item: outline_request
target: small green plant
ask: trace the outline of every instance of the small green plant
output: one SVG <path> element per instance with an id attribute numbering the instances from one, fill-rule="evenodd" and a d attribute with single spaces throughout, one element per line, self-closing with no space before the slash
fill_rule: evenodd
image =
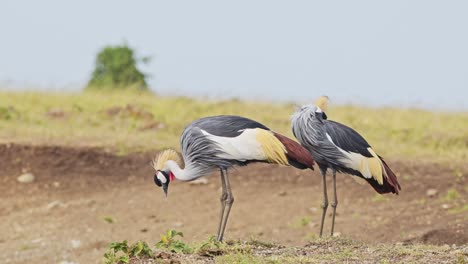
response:
<path id="1" fill-rule="evenodd" d="M 306 216 L 306 217 L 301 218 L 300 221 L 300 225 L 303 227 L 307 226 L 311 221 L 311 218 Z"/>
<path id="2" fill-rule="evenodd" d="M 445 201 L 450 202 L 448 201 L 453 201 L 459 198 L 460 196 L 458 192 L 454 189 L 449 189 L 447 192 L 447 193 L 443 199 Z"/>
<path id="3" fill-rule="evenodd" d="M 217 240 L 215 236 L 212 236 L 208 238 L 208 240 L 203 243 L 196 249 L 196 253 L 202 256 L 211 256 L 209 257 L 221 255 L 224 253 L 225 249 L 225 245 Z"/>
<path id="4" fill-rule="evenodd" d="M 317 235 L 317 234 L 311 232 L 307 233 L 304 237 L 304 239 L 308 240 L 308 241 L 312 240 L 316 240 L 318 236 Z"/>
<path id="5" fill-rule="evenodd" d="M 0 119 L 6 120 L 10 120 L 14 118 L 19 116 L 18 112 L 12 107 L 10 106 L 8 107 L 0 106 Z"/>
<path id="6" fill-rule="evenodd" d="M 451 214 L 457 214 L 461 213 L 468 212 L 468 204 L 466 204 L 462 206 L 458 206 L 453 208 L 448 211 Z"/>
<path id="7" fill-rule="evenodd" d="M 415 203 L 419 205 L 423 205 L 427 203 L 427 200 L 424 198 L 420 198 L 422 199 L 415 200 Z"/>
<path id="8" fill-rule="evenodd" d="M 217 257 L 215 262 L 218 263 L 227 263 L 225 264 L 231 263 L 248 264 L 265 263 L 261 257 L 259 257 L 249 254 L 238 253 L 234 253 L 232 254 L 225 255 L 223 256 Z"/>
<path id="9" fill-rule="evenodd" d="M 175 230 L 169 230 L 163 235 L 161 235 L 161 239 L 155 246 L 156 248 L 170 250 L 171 252 L 178 253 L 191 253 L 194 251 L 193 250 L 190 246 L 185 243 L 181 241 L 176 239 L 177 236 L 183 237 L 183 233 Z"/>
<path id="10" fill-rule="evenodd" d="M 143 241 L 138 241 L 130 247 L 129 253 L 129 257 L 139 257 L 137 258 L 144 257 L 153 257 L 153 252 L 147 243 Z"/>
<path id="11" fill-rule="evenodd" d="M 453 172 L 456 178 L 456 182 L 462 182 L 465 176 L 461 170 L 459 169 L 455 169 L 457 170 L 453 170 L 455 171 Z"/>
<path id="12" fill-rule="evenodd" d="M 33 249 L 36 247 L 29 245 L 22 245 L 20 248 L 21 251 L 25 251 L 28 250 Z"/>
<path id="13" fill-rule="evenodd" d="M 412 178 L 412 176 L 408 175 L 403 175 L 402 178 L 406 181 L 410 181 Z"/>
<path id="14" fill-rule="evenodd" d="M 121 242 L 114 242 L 109 245 L 109 249 L 104 255 L 104 262 L 107 264 L 114 264 L 129 263 L 131 258 L 142 258 L 147 257 L 151 258 L 155 255 L 146 242 L 142 241 L 138 241 L 129 247 L 127 240 L 125 240 Z"/>
<path id="15" fill-rule="evenodd" d="M 372 202 L 383 202 L 388 201 L 388 198 L 382 195 L 378 194 L 374 195 L 372 198 Z"/>
<path id="16" fill-rule="evenodd" d="M 275 243 L 267 241 L 262 241 L 257 239 L 253 237 L 252 236 L 248 242 L 247 240 L 247 244 L 250 245 L 258 247 L 269 248 L 274 248 L 278 246 Z"/>
<path id="17" fill-rule="evenodd" d="M 456 263 L 459 264 L 465 264 L 467 263 L 467 259 L 465 255 L 461 254 L 459 254 L 457 258 L 457 259 Z"/>
<path id="18" fill-rule="evenodd" d="M 121 242 L 114 242 L 109 245 L 109 249 L 108 250 L 104 255 L 104 263 L 106 264 L 123 263 L 127 263 L 129 262 L 128 249 L 129 248 L 126 240 L 125 240 Z"/>
<path id="19" fill-rule="evenodd" d="M 115 222 L 115 220 L 110 216 L 104 216 L 102 219 L 107 223 L 111 224 Z"/>
<path id="20" fill-rule="evenodd" d="M 289 225 L 294 228 L 302 228 L 308 226 L 311 222 L 312 221 L 311 217 L 307 216 L 304 216 L 293 223 Z"/>

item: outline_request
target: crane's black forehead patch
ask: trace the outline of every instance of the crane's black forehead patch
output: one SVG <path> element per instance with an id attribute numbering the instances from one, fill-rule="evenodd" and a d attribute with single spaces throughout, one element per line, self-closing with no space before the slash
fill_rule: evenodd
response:
<path id="1" fill-rule="evenodd" d="M 260 123 L 250 119 L 238 116 L 224 115 L 219 116 L 215 116 L 202 118 L 191 123 L 186 129 L 190 128 L 197 127 L 211 134 L 216 136 L 229 137 L 236 137 L 240 135 L 245 129 L 250 129 L 259 128 L 267 130 L 271 130 L 269 128 Z"/>
<path id="2" fill-rule="evenodd" d="M 154 175 L 154 183 L 159 187 L 163 186 L 162 185 L 161 181 L 159 180 L 157 176 L 158 172 L 157 171 Z"/>
<path id="3" fill-rule="evenodd" d="M 166 183 L 169 182 L 169 175 L 164 171 L 157 171 L 154 175 L 154 181 L 157 186 L 161 187 L 163 183 L 161 181 L 158 177 L 158 173 L 161 173 L 166 179 Z"/>

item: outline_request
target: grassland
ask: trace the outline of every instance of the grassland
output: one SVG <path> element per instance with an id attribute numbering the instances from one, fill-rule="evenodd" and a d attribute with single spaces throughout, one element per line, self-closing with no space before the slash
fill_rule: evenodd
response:
<path id="1" fill-rule="evenodd" d="M 121 154 L 143 151 L 153 151 L 169 147 L 179 148 L 179 136 L 184 127 L 194 119 L 205 116 L 221 114 L 232 114 L 245 116 L 259 121 L 279 132 L 292 137 L 289 118 L 297 106 L 290 103 L 253 102 L 234 100 L 215 101 L 180 97 L 163 97 L 148 93 L 126 92 L 122 93 L 102 93 L 90 92 L 78 93 L 22 92 L 0 91 L 0 143 L 18 143 L 38 145 L 89 146 L 102 148 Z M 401 177 L 405 181 L 408 192 L 403 193 L 398 200 L 392 200 L 392 206 L 412 211 L 414 202 L 418 203 L 418 215 L 411 216 L 412 227 L 420 228 L 426 226 L 428 231 L 434 230 L 444 234 L 444 238 L 464 228 L 466 207 L 463 203 L 466 190 L 466 161 L 468 154 L 468 112 L 432 112 L 418 109 L 376 108 L 331 104 L 327 113 L 330 119 L 344 123 L 354 128 L 364 136 L 383 157 L 401 161 L 405 159 Z M 211 240 L 199 241 L 194 244 L 174 243 L 177 247 L 136 246 L 130 245 L 132 253 L 119 252 L 115 257 L 126 256 L 129 263 L 141 263 L 142 258 L 151 263 L 340 263 L 344 262 L 375 263 L 413 262 L 426 263 L 466 263 L 468 254 L 466 245 L 450 246 L 423 245 L 404 242 L 385 244 L 367 244 L 339 237 L 323 239 L 310 238 L 310 243 L 304 246 L 290 247 L 256 241 L 233 241 L 223 244 L 217 244 Z M 98 201 L 96 206 L 107 205 L 110 197 L 115 197 L 117 189 L 120 202 L 134 199 L 136 191 L 140 199 L 148 201 L 154 199 L 153 190 L 143 188 L 148 183 L 141 178 L 133 179 L 131 186 L 127 182 L 127 175 L 145 175 L 138 162 L 123 172 L 108 193 L 101 187 L 109 185 L 107 178 L 95 175 L 106 175 L 119 176 L 114 170 L 106 171 L 107 162 L 86 165 L 97 173 L 75 178 L 81 168 L 71 168 L 67 162 L 58 162 L 49 167 L 41 164 L 49 164 L 59 152 L 54 151 L 51 156 L 38 159 L 32 166 L 39 179 L 37 186 L 51 186 L 60 180 L 63 192 L 47 191 L 50 189 L 30 188 L 37 193 L 27 196 L 32 200 L 48 204 L 50 199 L 73 203 L 70 193 L 75 190 L 80 200 L 83 192 L 82 185 Z M 7 170 L 3 186 L 17 196 L 4 201 L 4 206 L 13 204 L 16 219 L 12 218 L 15 223 L 31 217 L 29 207 L 21 211 L 16 208 L 25 208 L 22 202 L 27 185 L 19 185 L 12 176 L 26 166 L 22 159 L 32 159 L 44 152 L 19 151 L 6 146 L 10 151 L 5 163 Z M 137 207 L 129 216 L 121 215 L 117 224 L 104 219 L 109 226 L 121 224 L 122 229 L 139 219 L 142 227 L 155 227 L 147 207 Z M 110 242 L 115 230 L 101 226 L 101 220 L 96 224 L 94 218 L 86 222 L 94 228 L 95 240 Z M 370 200 L 374 209 L 373 216 L 386 218 L 391 198 L 376 196 Z M 419 164 L 412 166 L 413 161 L 435 162 L 456 164 L 451 170 L 433 170 L 437 165 L 421 169 Z M 68 213 L 58 212 L 52 234 L 63 224 L 68 227 L 75 218 Z M 124 229 L 124 238 L 149 239 L 146 233 L 138 233 L 133 229 Z M 38 212 L 29 226 L 42 220 L 50 223 L 51 215 Z M 426 191 L 436 185 L 439 192 L 434 198 L 427 198 Z M 312 218 L 301 218 L 297 225 L 304 227 L 309 224 Z M 427 223 L 425 216 L 434 212 L 445 218 L 432 217 L 431 223 Z M 408 217 L 402 210 L 401 226 L 409 225 Z M 84 248 L 80 256 L 85 259 L 90 253 L 92 246 Z M 81 209 L 82 215 L 89 214 L 89 205 L 85 203 Z M 111 209 L 103 207 L 99 210 L 126 211 L 117 205 Z M 12 239 L 15 248 L 25 243 L 20 239 Z M 61 177 L 69 177 L 77 181 L 68 185 Z M 177 203 L 173 203 L 171 214 L 186 207 L 176 207 Z M 65 245 L 70 240 L 67 234 L 58 244 Z M 47 256 L 52 258 L 57 254 L 51 246 Z M 171 225 L 163 219 L 158 228 Z M 192 221 L 201 214 L 194 213 L 188 216 Z M 119 262 L 111 253 L 109 263 Z M 211 186 L 197 186 L 207 191 L 211 190 Z M 83 242 L 95 243 L 88 238 L 81 237 Z M 72 152 L 71 159 L 82 154 L 67 150 Z M 408 231 L 411 227 L 401 229 L 398 225 L 396 230 Z M 285 230 L 286 237 L 291 234 L 290 228 Z M 43 252 L 42 248 L 36 251 L 39 257 Z M 182 228 L 189 233 L 191 227 L 187 226 Z M 277 199 L 288 199 L 292 194 L 288 195 Z M 348 192 L 347 198 L 361 196 L 351 196 L 352 192 Z M 72 212 L 81 212 L 75 206 Z M 28 254 L 32 251 L 21 248 Z M 453 207 L 442 208 L 443 204 Z M 139 254 L 146 251 L 147 256 Z M 11 229 L 9 224 L 4 229 Z"/>
<path id="2" fill-rule="evenodd" d="M 389 245 L 384 244 L 368 245 L 345 238 L 328 238 L 311 240 L 308 244 L 302 247 L 284 247 L 274 243 L 264 242 L 253 239 L 246 241 L 229 241 L 225 243 L 215 242 L 213 237 L 202 243 L 191 245 L 178 240 L 170 240 L 163 243 L 169 247 L 161 247 L 162 241 L 152 247 L 144 242 L 140 241 L 128 246 L 126 240 L 122 243 L 113 243 L 103 259 L 109 264 L 120 263 L 241 263 L 249 264 L 310 263 L 461 263 L 466 263 L 468 255 L 468 248 L 464 246 L 452 246 L 446 245 L 442 246 L 428 245 L 399 244 Z"/>
<path id="3" fill-rule="evenodd" d="M 61 145 L 79 145 L 103 147 L 121 153 L 150 150 L 172 147 L 178 148 L 179 135 L 186 124 L 199 117 L 222 114 L 232 114 L 245 116 L 259 121 L 281 133 L 291 136 L 289 118 L 297 106 L 290 103 L 253 102 L 234 100 L 217 101 L 176 97 L 163 97 L 148 93 L 129 92 L 125 93 L 101 93 L 91 92 L 79 93 L 19 92 L 1 91 L 0 96 L 0 141 L 34 144 Z M 329 118 L 346 124 L 354 128 L 364 136 L 383 157 L 421 159 L 446 162 L 463 162 L 467 159 L 468 133 L 468 113 L 444 112 L 433 112 L 416 109 L 382 108 L 368 108 L 349 105 L 339 106 L 332 104 L 328 112 Z"/>

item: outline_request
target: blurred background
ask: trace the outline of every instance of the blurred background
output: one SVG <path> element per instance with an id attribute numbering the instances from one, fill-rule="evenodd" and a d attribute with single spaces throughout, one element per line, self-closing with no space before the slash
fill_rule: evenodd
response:
<path id="1" fill-rule="evenodd" d="M 327 95 L 332 99 L 327 112 L 328 118 L 346 124 L 361 133 L 395 172 L 402 187 L 400 195 L 378 195 L 368 184 L 360 185 L 349 176 L 337 175 L 339 202 L 335 233 L 345 239 L 318 240 L 321 211 L 321 180 L 320 173 L 264 164 L 254 164 L 230 171 L 235 200 L 226 233 L 227 240 L 258 241 L 257 245 L 269 245 L 270 241 L 286 246 L 297 246 L 297 253 L 267 248 L 279 257 L 275 259 L 250 254 L 222 255 L 207 260 L 222 263 L 283 263 L 316 262 L 340 261 L 452 263 L 468 258 L 468 64 L 468 1 L 165 1 L 114 1 L 2 0 L 0 6 L 0 220 L 0 263 L 101 263 L 110 243 L 128 240 L 129 245 L 143 239 L 153 248 L 168 228 L 183 232 L 185 246 L 195 248 L 216 232 L 219 211 L 220 179 L 214 175 L 194 184 L 175 181 L 171 186 L 168 199 L 154 184 L 150 162 L 162 148 L 179 148 L 180 134 L 186 125 L 199 117 L 227 114 L 249 117 L 291 138 L 290 117 L 300 104 L 313 102 L 318 96 Z M 192 261 L 192 255 L 179 256 L 183 263 Z M 324 229 L 329 232 L 330 214 Z"/>
<path id="2" fill-rule="evenodd" d="M 186 95 L 202 97 L 255 99 L 281 101 L 307 101 L 317 95 L 328 94 L 335 103 L 351 103 L 375 106 L 396 106 L 451 110 L 466 110 L 468 92 L 468 36 L 466 32 L 468 3 L 464 1 L 393 1 L 389 2 L 361 1 L 346 2 L 292 1 L 238 1 L 227 3 L 215 1 L 139 1 L 133 4 L 123 1 L 96 1 L 65 2 L 57 0 L 33 1 L 7 1 L 2 2 L 0 13 L 0 30 L 2 34 L 2 45 L 0 51 L 0 86 L 4 88 L 77 91 L 85 86 L 90 78 L 96 55 L 104 46 L 128 44 L 140 57 L 152 57 L 151 63 L 139 66 L 149 77 L 147 81 L 151 90 L 167 95 Z"/>

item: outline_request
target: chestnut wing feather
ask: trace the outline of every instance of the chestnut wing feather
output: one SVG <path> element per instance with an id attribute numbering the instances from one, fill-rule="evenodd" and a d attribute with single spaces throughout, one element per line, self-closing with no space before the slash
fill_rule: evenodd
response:
<path id="1" fill-rule="evenodd" d="M 274 136 L 284 145 L 287 151 L 286 155 L 290 164 L 291 165 L 300 169 L 304 169 L 308 168 L 313 170 L 314 161 L 312 157 L 308 151 L 298 143 L 291 139 L 275 132 L 273 132 Z"/>

